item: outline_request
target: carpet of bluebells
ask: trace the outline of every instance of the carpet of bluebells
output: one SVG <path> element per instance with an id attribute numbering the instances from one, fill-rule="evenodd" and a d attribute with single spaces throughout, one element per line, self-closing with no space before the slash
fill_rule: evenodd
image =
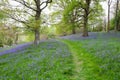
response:
<path id="1" fill-rule="evenodd" d="M 119 80 L 120 78 L 120 33 L 115 33 L 112 32 L 108 33 L 90 33 L 90 36 L 85 38 L 80 36 L 79 34 L 61 37 L 60 41 L 56 40 L 50 40 L 43 42 L 41 42 L 39 46 L 30 45 L 30 47 L 23 49 L 25 50 L 22 49 L 11 54 L 7 54 L 0 56 L 0 80 Z"/>
<path id="2" fill-rule="evenodd" d="M 15 52 L 18 54 L 13 53 L 11 54 L 7 54 L 0 56 L 0 80 L 70 80 L 72 78 L 73 74 L 74 65 L 73 65 L 71 52 L 69 50 L 67 46 L 63 43 L 55 40 L 53 40 L 49 41 L 41 42 L 40 45 L 36 46 L 33 45 L 26 49 L 18 52 Z M 20 54 L 23 53 L 25 54 Z"/>
<path id="3" fill-rule="evenodd" d="M 89 40 L 82 42 L 82 46 L 83 44 L 82 48 L 86 49 L 86 53 L 87 52 L 91 55 L 95 56 L 97 59 L 96 58 L 97 64 L 98 65 L 100 69 L 99 74 L 102 78 L 102 75 L 105 79 L 106 80 L 119 80 L 120 78 L 120 38 L 110 38 L 112 39 L 108 39 L 104 40 L 106 39 Z"/>
<path id="4" fill-rule="evenodd" d="M 78 76 L 82 76 L 78 78 L 81 80 L 83 79 L 86 80 L 119 80 L 120 78 L 120 33 L 99 33 L 101 34 L 91 35 L 97 38 L 82 39 L 84 38 L 76 38 L 76 39 L 72 37 L 68 36 L 70 37 L 68 38 L 72 40 L 65 40 L 64 42 L 68 44 L 69 44 L 70 48 L 71 46 L 72 51 L 76 53 L 79 59 L 79 62 L 82 62 L 81 66 L 79 66 L 83 68 L 78 72 L 80 72 Z"/>
<path id="5" fill-rule="evenodd" d="M 4 48 L 0 47 L 0 56 L 6 54 L 13 53 L 24 50 L 24 49 L 28 47 L 33 43 L 31 42 L 27 43 L 17 45 L 11 46 Z"/>

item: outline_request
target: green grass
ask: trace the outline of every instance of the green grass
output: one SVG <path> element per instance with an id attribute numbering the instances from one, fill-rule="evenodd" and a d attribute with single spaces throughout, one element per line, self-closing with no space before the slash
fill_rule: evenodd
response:
<path id="1" fill-rule="evenodd" d="M 83 49 L 81 43 L 78 41 L 73 41 L 65 40 L 64 42 L 68 45 L 71 50 L 72 53 L 74 57 L 73 56 L 74 62 L 75 64 L 76 62 L 76 67 L 75 71 L 77 72 L 76 75 L 75 77 L 74 75 L 74 80 L 101 80 L 101 78 L 100 78 L 98 73 L 100 70 L 98 64 L 97 66 L 96 58 L 85 51 L 84 47 Z"/>
<path id="2" fill-rule="evenodd" d="M 73 72 L 74 67 L 72 59 L 72 56 L 67 46 L 64 44 L 60 42 L 56 41 L 49 41 L 45 42 L 39 44 L 41 45 L 36 46 L 32 46 L 24 51 L 18 52 L 18 54 L 9 54 L 1 56 L 0 57 L 0 80 L 70 80 L 72 78 Z M 22 53 L 24 54 L 21 54 Z"/>
<path id="3" fill-rule="evenodd" d="M 77 64 L 76 66 L 76 70 L 78 73 L 76 78 L 74 79 L 77 80 L 119 80 L 120 78 L 120 46 L 119 41 L 120 39 L 116 38 L 112 39 L 107 39 L 109 40 L 100 39 L 94 39 L 88 40 L 74 41 L 66 40 L 62 41 L 65 42 L 69 47 L 74 56 L 73 58 L 75 63 Z M 76 59 L 77 57 L 77 61 Z"/>

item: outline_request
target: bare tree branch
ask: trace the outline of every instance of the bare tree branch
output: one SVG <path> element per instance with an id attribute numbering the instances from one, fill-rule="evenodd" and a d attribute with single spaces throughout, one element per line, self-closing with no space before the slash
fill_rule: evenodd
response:
<path id="1" fill-rule="evenodd" d="M 45 2 L 45 5 L 42 9 L 41 7 L 41 11 L 47 7 L 50 2 L 51 4 L 52 0 L 48 0 L 43 2 L 39 5 L 42 6 Z"/>
<path id="2" fill-rule="evenodd" d="M 36 17 L 34 15 L 25 10 L 24 12 L 28 14 L 33 17 Z"/>
<path id="3" fill-rule="evenodd" d="M 34 11 L 38 11 L 37 10 L 30 6 L 29 3 L 24 0 L 13 0 L 21 4 Z"/>
<path id="4" fill-rule="evenodd" d="M 28 23 L 19 19 L 17 19 L 12 16 L 10 16 L 11 18 L 12 19 L 16 21 L 21 23 L 25 24 Z"/>

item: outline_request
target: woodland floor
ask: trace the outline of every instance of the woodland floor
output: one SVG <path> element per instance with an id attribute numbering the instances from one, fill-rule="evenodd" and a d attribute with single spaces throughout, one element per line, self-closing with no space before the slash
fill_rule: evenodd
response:
<path id="1" fill-rule="evenodd" d="M 40 43 L 40 45 L 36 46 L 31 45 L 31 43 L 24 44 L 15 48 L 8 50 L 4 52 L 13 51 L 15 52 L 8 52 L 12 54 L 7 54 L 3 55 L 3 52 L 0 52 L 1 56 L 0 57 L 0 80 L 49 80 L 119 80 L 120 78 L 120 34 L 119 32 L 115 33 L 113 32 L 107 33 L 103 33 L 91 32 L 93 33 L 89 33 L 89 37 L 82 37 L 81 34 L 78 34 L 66 36 L 61 37 L 57 39 L 48 40 Z M 23 49 L 25 45 L 25 49 L 23 51 Z"/>

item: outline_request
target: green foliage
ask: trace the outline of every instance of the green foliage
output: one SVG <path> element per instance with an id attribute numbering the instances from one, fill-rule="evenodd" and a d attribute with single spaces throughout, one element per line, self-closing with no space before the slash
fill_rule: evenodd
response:
<path id="1" fill-rule="evenodd" d="M 3 32 L 0 31 L 0 44 L 3 44 L 3 41 L 4 37 Z"/>
<path id="2" fill-rule="evenodd" d="M 114 30 L 115 24 L 115 18 L 112 18 L 110 22 L 110 30 Z"/>
<path id="3" fill-rule="evenodd" d="M 56 12 L 55 12 L 51 15 L 53 16 L 51 17 L 56 19 L 57 17 L 57 20 L 60 19 L 62 20 L 57 23 L 56 24 L 56 33 L 60 35 L 68 35 L 66 34 L 71 33 L 72 29 L 76 27 L 77 27 L 75 22 L 76 18 L 74 20 L 73 18 L 77 15 L 73 15 L 74 13 L 75 8 L 79 5 L 78 1 L 76 0 L 58 0 L 60 1 L 55 1 L 55 3 L 53 4 L 55 4 L 59 7 Z"/>
<path id="4" fill-rule="evenodd" d="M 70 26 L 72 26 L 68 24 L 63 22 L 58 23 L 60 24 L 54 25 L 56 28 L 56 34 L 59 35 L 64 36 L 71 33 L 71 31 Z"/>
<path id="5" fill-rule="evenodd" d="M 34 40 L 34 33 L 33 33 L 29 31 L 25 31 L 23 35 L 27 36 L 25 38 L 25 42 L 30 42 Z"/>
<path id="6" fill-rule="evenodd" d="M 5 43 L 5 45 L 7 45 L 12 46 L 13 42 L 14 41 L 10 38 L 8 38 Z"/>
<path id="7" fill-rule="evenodd" d="M 0 47 L 3 47 L 4 43 L 4 35 L 2 31 L 0 31 Z"/>
<path id="8" fill-rule="evenodd" d="M 0 20 L 5 19 L 3 18 L 7 18 L 6 17 L 5 13 L 1 12 L 0 13 Z"/>
<path id="9" fill-rule="evenodd" d="M 115 28 L 117 25 L 117 30 L 120 31 L 120 10 L 118 10 L 117 16 L 114 17 L 112 23 L 111 23 Z"/>
<path id="10" fill-rule="evenodd" d="M 0 40 L 3 46 L 4 45 L 9 45 L 10 46 L 15 43 L 16 35 L 18 31 L 18 27 L 17 29 L 15 25 L 14 28 L 12 25 L 9 27 L 4 24 L 5 23 L 0 23 Z"/>
<path id="11" fill-rule="evenodd" d="M 99 32 L 103 30 L 103 25 L 100 24 L 104 24 L 99 22 L 100 23 L 96 24 L 96 26 L 94 25 L 90 25 L 93 27 L 89 27 L 89 30 L 92 32 Z M 102 22 L 102 21 L 101 20 L 101 22 Z"/>
<path id="12" fill-rule="evenodd" d="M 59 28 L 58 27 L 58 25 L 56 29 L 58 29 L 60 29 L 56 31 L 59 33 L 61 33 L 65 34 L 69 31 L 71 30 L 71 32 L 74 33 L 74 32 L 72 32 L 73 31 L 75 31 L 78 29 L 76 28 L 84 27 L 83 25 L 85 18 L 84 20 L 85 16 L 85 13 L 84 13 L 86 6 L 87 5 L 85 1 L 81 0 L 71 0 L 65 1 L 61 0 L 58 2 L 56 2 L 60 8 L 61 10 L 59 11 L 63 13 L 61 13 L 57 12 L 57 15 L 58 14 L 62 16 L 61 18 L 61 22 L 57 24 L 60 25 Z M 89 7 L 90 7 L 89 11 L 88 20 L 88 25 L 87 27 L 91 28 L 91 26 L 99 26 L 99 23 L 100 25 L 102 21 L 102 17 L 100 17 L 104 15 L 103 13 L 103 9 L 101 3 L 100 5 L 101 0 L 91 0 L 91 3 Z M 102 28 L 100 27 L 96 28 L 99 29 L 98 31 L 102 30 L 98 28 Z M 69 28 L 69 30 L 67 30 L 66 30 L 66 27 Z M 65 25 L 64 29 L 63 31 L 63 27 Z M 56 14 L 56 13 L 54 13 L 55 16 Z M 64 32 L 66 31 L 66 32 L 66 33 Z M 62 6 L 64 7 L 61 7 Z"/>
<path id="13" fill-rule="evenodd" d="M 25 22 L 23 25 L 25 27 L 24 30 L 24 31 L 28 32 L 26 31 L 30 32 L 34 32 L 35 29 L 40 29 L 41 28 L 40 24 L 41 26 L 41 20 L 37 20 L 37 21 L 33 18 L 35 17 L 29 17 L 29 19 L 26 24 Z"/>
<path id="14" fill-rule="evenodd" d="M 76 27 L 78 27 L 77 23 L 78 25 L 77 21 L 78 23 L 78 19 L 79 17 L 77 13 L 79 13 L 78 9 L 79 11 L 79 2 L 77 0 L 73 0 L 69 2 L 69 3 L 65 8 L 63 14 L 63 19 L 62 19 L 65 24 L 68 24 L 70 30 L 72 31 L 74 29 L 76 32 Z"/>
<path id="15" fill-rule="evenodd" d="M 40 32 L 41 30 L 41 35 L 46 35 L 47 38 L 55 38 L 55 27 L 53 26 L 47 27 L 49 26 L 41 26 Z"/>
<path id="16" fill-rule="evenodd" d="M 75 8 L 78 7 L 78 2 L 79 1 L 73 0 L 70 2 L 69 3 L 64 10 L 63 15 L 63 19 L 67 24 L 69 22 L 70 24 L 70 20 L 74 17 L 73 14 Z"/>
<path id="17" fill-rule="evenodd" d="M 3 47 L 3 43 L 1 39 L 0 42 L 0 47 Z"/>
<path id="18" fill-rule="evenodd" d="M 118 13 L 118 16 L 111 19 L 111 24 L 110 22 L 111 27 L 110 25 L 110 30 L 114 30 L 114 29 L 116 25 L 116 21 L 118 24 L 118 28 L 120 25 L 120 10 Z M 119 28 L 118 29 L 119 31 Z"/>

